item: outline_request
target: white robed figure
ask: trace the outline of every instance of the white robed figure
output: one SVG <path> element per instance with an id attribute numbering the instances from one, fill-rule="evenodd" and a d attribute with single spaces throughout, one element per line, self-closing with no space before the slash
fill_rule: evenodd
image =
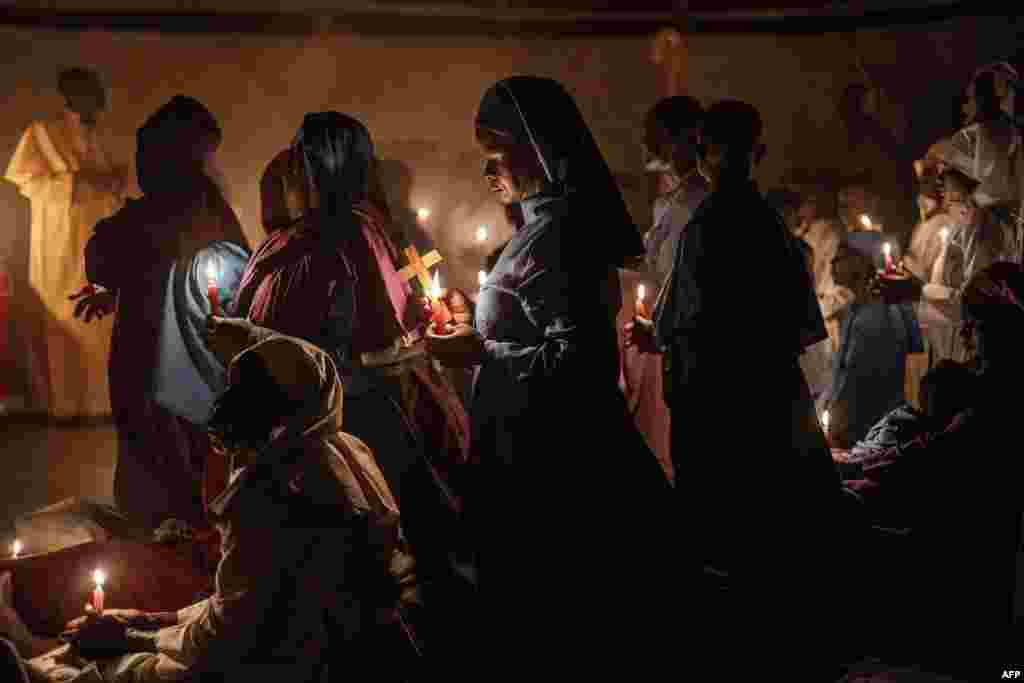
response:
<path id="1" fill-rule="evenodd" d="M 68 69 L 58 76 L 58 88 L 66 100 L 64 114 L 59 120 L 33 122 L 23 134 L 5 173 L 5 179 L 15 184 L 31 204 L 30 254 L 28 279 L 34 312 L 39 317 L 30 351 L 30 379 L 36 402 L 55 418 L 109 416 L 110 410 L 107 370 L 112 320 L 85 325 L 74 319 L 74 303 L 68 299 L 87 283 L 83 249 L 97 222 L 113 214 L 121 206 L 128 181 L 124 170 L 114 167 L 104 149 L 97 126 L 99 114 L 106 108 L 106 93 L 96 74 L 86 69 Z"/>

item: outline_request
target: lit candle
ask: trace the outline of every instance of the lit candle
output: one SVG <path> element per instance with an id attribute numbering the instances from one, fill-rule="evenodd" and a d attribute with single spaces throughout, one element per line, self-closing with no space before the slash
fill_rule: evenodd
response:
<path id="1" fill-rule="evenodd" d="M 486 225 L 482 225 L 477 228 L 476 234 L 476 238 L 477 242 L 482 243 L 488 240 L 488 229 Z"/>
<path id="2" fill-rule="evenodd" d="M 645 285 L 641 283 L 637 287 L 637 295 L 635 317 L 646 319 L 648 318 L 648 314 L 645 303 Z"/>
<path id="3" fill-rule="evenodd" d="M 431 316 L 434 334 L 439 335 L 444 335 L 449 333 L 446 329 L 446 324 L 450 319 L 450 315 L 445 304 L 441 298 L 442 289 L 440 284 L 439 275 L 439 271 L 435 271 L 431 294 Z"/>
<path id="4" fill-rule="evenodd" d="M 427 208 L 419 208 L 417 211 L 417 217 L 420 222 L 424 222 L 428 220 L 432 212 Z"/>
<path id="5" fill-rule="evenodd" d="M 17 560 L 21 552 L 23 547 L 21 541 L 16 538 L 12 544 L 12 558 Z"/>
<path id="6" fill-rule="evenodd" d="M 487 278 L 487 272 L 481 269 L 478 273 L 478 284 L 481 288 L 483 286 Z"/>
<path id="7" fill-rule="evenodd" d="M 830 435 L 829 431 L 830 419 L 830 414 L 828 410 L 824 410 L 821 416 L 821 424 L 824 435 L 827 443 L 831 445 Z"/>
<path id="8" fill-rule="evenodd" d="M 860 221 L 864 228 L 868 230 L 872 230 L 872 222 L 870 218 L 867 214 L 862 214 L 860 217 Z"/>
<path id="9" fill-rule="evenodd" d="M 935 284 L 944 284 L 945 264 L 947 259 L 947 255 L 949 243 L 949 229 L 945 227 L 940 230 L 940 236 L 942 245 L 939 255 L 933 264 L 930 281 Z"/>
<path id="10" fill-rule="evenodd" d="M 92 597 L 92 605 L 97 615 L 102 615 L 104 608 L 104 591 L 103 587 L 106 577 L 102 570 L 96 569 L 93 573 L 93 579 L 95 586 Z"/>
<path id="11" fill-rule="evenodd" d="M 890 243 L 887 242 L 883 244 L 883 249 L 885 260 L 885 274 L 891 274 L 894 272 L 894 265 L 892 255 L 892 248 Z"/>
<path id="12" fill-rule="evenodd" d="M 207 293 L 212 315 L 220 317 L 222 313 L 220 307 L 218 286 L 217 282 L 218 276 L 218 269 L 215 262 L 212 260 L 208 262 L 206 270 L 208 281 Z"/>

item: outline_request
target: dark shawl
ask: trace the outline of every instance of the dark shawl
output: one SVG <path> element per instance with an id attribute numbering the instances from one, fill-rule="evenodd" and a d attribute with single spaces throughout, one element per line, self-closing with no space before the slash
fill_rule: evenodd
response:
<path id="1" fill-rule="evenodd" d="M 643 257 L 645 252 L 641 234 L 629 213 L 618 186 L 574 100 L 560 83 L 550 79 L 528 76 L 516 76 L 499 81 L 486 92 L 479 106 L 476 121 L 477 127 L 510 133 L 519 141 L 532 146 L 552 188 L 550 194 L 557 196 L 579 196 L 582 201 L 574 202 L 574 214 L 586 209 L 593 220 L 577 220 L 574 224 L 594 229 L 595 235 L 578 235 L 579 244 L 587 244 L 588 256 L 619 268 Z"/>

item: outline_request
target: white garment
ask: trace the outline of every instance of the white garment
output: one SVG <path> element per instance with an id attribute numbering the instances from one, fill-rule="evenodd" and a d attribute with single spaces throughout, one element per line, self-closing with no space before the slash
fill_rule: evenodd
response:
<path id="1" fill-rule="evenodd" d="M 43 371 L 32 379 L 36 390 L 47 403 L 50 414 L 58 417 L 110 415 L 110 407 L 107 371 L 113 315 L 87 324 L 73 318 L 74 304 L 68 298 L 87 284 L 84 261 L 84 247 L 98 221 L 111 215 L 120 207 L 123 199 L 89 183 L 87 173 L 112 173 L 113 169 L 95 133 L 77 137 L 66 123 L 58 122 L 34 122 L 24 133 L 8 166 L 5 178 L 16 185 L 31 204 L 30 258 L 28 280 L 39 311 L 42 348 L 34 352 Z"/>

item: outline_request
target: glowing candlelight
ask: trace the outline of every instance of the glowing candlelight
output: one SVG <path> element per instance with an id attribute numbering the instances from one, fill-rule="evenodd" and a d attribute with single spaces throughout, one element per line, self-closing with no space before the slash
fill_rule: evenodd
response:
<path id="1" fill-rule="evenodd" d="M 872 222 L 870 217 L 866 214 L 862 214 L 860 217 L 860 221 L 864 228 L 870 230 L 872 227 Z"/>
<path id="2" fill-rule="evenodd" d="M 828 410 L 824 410 L 821 416 L 821 423 L 823 430 L 827 436 L 829 428 L 830 420 L 830 414 Z"/>
<path id="3" fill-rule="evenodd" d="M 940 235 L 942 242 L 943 246 L 946 246 L 948 244 L 949 234 L 949 229 L 945 227 L 940 230 Z"/>
<path id="4" fill-rule="evenodd" d="M 487 278 L 487 272 L 481 269 L 478 273 L 478 284 L 481 288 L 483 286 Z"/>
<path id="5" fill-rule="evenodd" d="M 432 288 L 431 297 L 436 301 L 440 300 L 441 294 L 441 287 L 439 277 L 439 271 L 435 271 Z"/>
<path id="6" fill-rule="evenodd" d="M 890 243 L 887 242 L 883 244 L 883 249 L 885 260 L 885 273 L 889 274 L 894 272 L 894 265 L 892 255 L 892 247 Z"/>
<path id="7" fill-rule="evenodd" d="M 637 287 L 637 296 L 635 317 L 647 319 L 648 315 L 644 299 L 646 294 L 645 285 L 641 283 Z"/>
<path id="8" fill-rule="evenodd" d="M 15 539 L 12 545 L 12 558 L 17 560 L 20 554 L 23 548 L 21 540 Z"/>
<path id="9" fill-rule="evenodd" d="M 93 580 L 95 584 L 92 599 L 92 604 L 95 611 L 98 615 L 102 614 L 104 609 L 104 591 L 103 586 L 107 577 L 101 569 L 96 569 L 93 573 Z"/>
<path id="10" fill-rule="evenodd" d="M 482 225 L 477 228 L 476 233 L 476 240 L 481 243 L 487 241 L 488 237 L 488 229 L 486 225 Z"/>
<path id="11" fill-rule="evenodd" d="M 206 272 L 208 280 L 207 294 L 211 309 L 211 314 L 215 316 L 221 316 L 222 313 L 220 307 L 218 286 L 217 282 L 218 278 L 218 267 L 214 260 L 211 259 L 206 266 Z"/>
<path id="12" fill-rule="evenodd" d="M 430 297 L 431 301 L 431 317 L 434 335 L 444 335 L 449 333 L 445 326 L 450 318 L 450 314 L 444 302 L 441 298 L 442 292 L 439 276 L 439 271 L 435 271 Z"/>
<path id="13" fill-rule="evenodd" d="M 423 222 L 428 220 L 431 214 L 430 209 L 424 207 L 417 210 L 417 217 L 419 221 Z"/>

